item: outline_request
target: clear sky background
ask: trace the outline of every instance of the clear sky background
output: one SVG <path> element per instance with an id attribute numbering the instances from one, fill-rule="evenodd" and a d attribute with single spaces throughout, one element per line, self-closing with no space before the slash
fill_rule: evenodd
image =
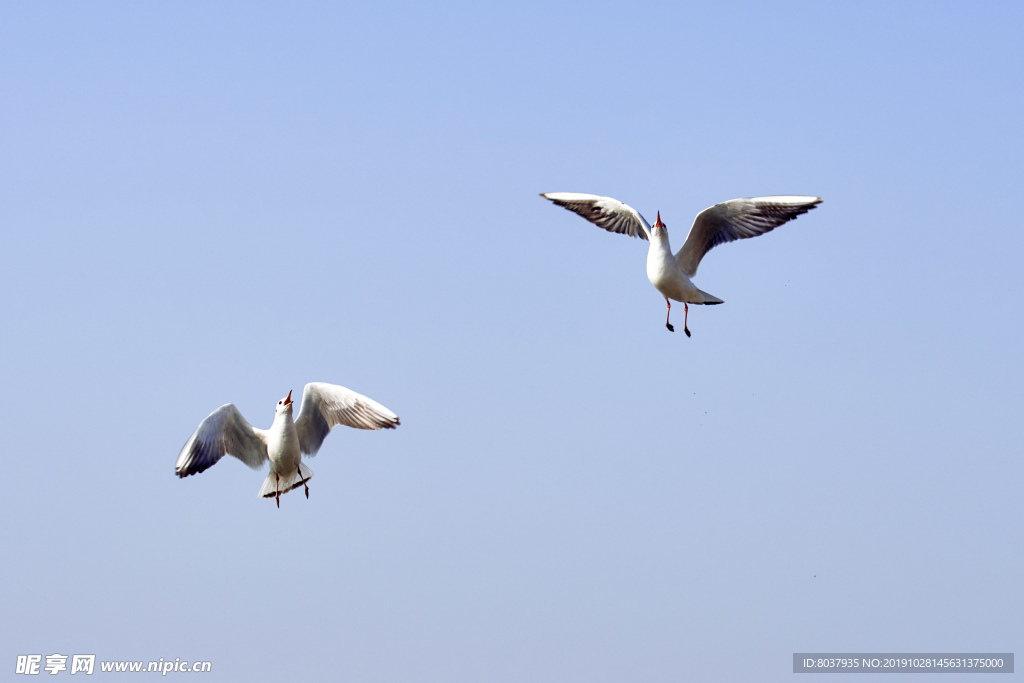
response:
<path id="1" fill-rule="evenodd" d="M 793 651 L 1024 651 L 1022 400 L 1024 10 L 1019 3 L 456 3 L 13 3 L 0 8 L 0 286 L 3 461 L 0 669 L 13 671 L 17 654 L 96 653 L 98 660 L 211 660 L 214 681 L 790 681 Z M 256 496 L 264 477 L 231 458 L 186 481 L 173 476 L 177 451 L 210 410 L 232 401 L 256 427 L 269 427 L 277 399 L 311 381 L 338 383 L 375 398 L 402 416 L 397 432 L 334 431 L 312 463 L 311 499 L 290 492 L 278 508 Z M 695 283 L 727 303 L 690 309 L 691 339 L 664 329 L 664 301 L 645 278 L 646 243 L 607 233 L 536 196 L 548 190 L 610 194 L 652 218 L 659 209 L 677 248 L 698 210 L 735 196 L 818 194 L 822 206 L 766 236 L 717 248 L 704 261 Z"/>

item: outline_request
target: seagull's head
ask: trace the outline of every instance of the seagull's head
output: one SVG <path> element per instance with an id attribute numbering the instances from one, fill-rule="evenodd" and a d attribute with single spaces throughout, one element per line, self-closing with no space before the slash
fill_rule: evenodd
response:
<path id="1" fill-rule="evenodd" d="M 660 216 L 660 210 L 657 214 L 656 222 L 652 227 L 653 231 L 657 232 L 659 230 L 663 230 L 667 229 L 667 225 L 662 222 Z"/>
<path id="2" fill-rule="evenodd" d="M 292 413 L 293 405 L 291 398 L 292 391 L 289 391 L 289 394 L 283 399 L 279 401 L 276 407 L 276 414 L 280 414 L 285 413 L 289 415 Z"/>

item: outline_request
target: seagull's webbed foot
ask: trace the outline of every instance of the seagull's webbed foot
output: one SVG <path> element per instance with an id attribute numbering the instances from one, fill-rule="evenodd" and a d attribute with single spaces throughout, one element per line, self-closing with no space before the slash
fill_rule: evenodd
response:
<path id="1" fill-rule="evenodd" d="M 280 495 L 279 486 L 280 478 L 279 473 L 276 477 L 277 487 L 275 491 L 275 497 L 278 510 L 280 507 Z"/>
<path id="2" fill-rule="evenodd" d="M 670 314 L 671 310 L 671 305 L 670 300 L 666 298 L 667 309 L 666 320 L 666 327 L 670 332 L 674 332 L 674 327 L 669 321 Z"/>
<path id="3" fill-rule="evenodd" d="M 674 326 L 671 324 L 667 322 L 666 325 L 667 328 L 670 332 L 674 332 Z M 689 335 L 688 331 L 687 334 Z"/>
<path id="4" fill-rule="evenodd" d="M 684 331 L 687 337 L 691 337 L 692 336 L 688 328 L 684 327 Z"/>
<path id="5" fill-rule="evenodd" d="M 688 304 L 684 302 L 684 331 L 687 337 L 691 337 L 691 334 L 687 327 L 688 311 Z"/>

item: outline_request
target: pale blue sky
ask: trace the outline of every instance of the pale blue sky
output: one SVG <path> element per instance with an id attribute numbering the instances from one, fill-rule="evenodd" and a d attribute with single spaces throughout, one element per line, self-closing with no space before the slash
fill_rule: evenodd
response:
<path id="1" fill-rule="evenodd" d="M 477 681 L 790 681 L 793 651 L 1024 651 L 1021 301 L 1024 11 L 1018 3 L 572 3 L 446 4 L 19 2 L 0 7 L 0 258 L 4 463 L 0 667 L 13 667 L 17 654 L 95 653 L 99 659 L 211 660 L 214 680 Z M 233 401 L 255 426 L 269 426 L 277 399 L 313 380 L 343 384 L 383 402 L 403 418 L 397 432 L 334 431 L 315 460 L 310 500 L 289 493 L 279 509 L 256 496 L 264 476 L 229 458 L 198 477 L 176 479 L 173 460 L 190 433 L 214 407 Z M 735 196 L 817 194 L 824 204 L 768 236 L 715 249 L 695 282 L 727 303 L 690 309 L 691 339 L 664 330 L 664 301 L 645 279 L 645 244 L 599 230 L 536 196 L 548 190 L 611 194 L 651 217 L 659 209 L 677 247 L 698 210 Z"/>

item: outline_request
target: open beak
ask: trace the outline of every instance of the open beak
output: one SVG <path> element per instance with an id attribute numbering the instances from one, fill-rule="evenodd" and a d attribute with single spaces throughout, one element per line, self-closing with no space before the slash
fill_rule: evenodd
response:
<path id="1" fill-rule="evenodd" d="M 665 227 L 665 224 L 663 224 L 660 218 L 660 212 L 659 210 L 657 215 L 656 222 L 654 226 L 655 227 Z"/>
<path id="2" fill-rule="evenodd" d="M 289 393 L 284 402 L 284 405 L 290 405 L 294 402 L 291 401 L 291 396 L 292 392 L 290 389 Z"/>

